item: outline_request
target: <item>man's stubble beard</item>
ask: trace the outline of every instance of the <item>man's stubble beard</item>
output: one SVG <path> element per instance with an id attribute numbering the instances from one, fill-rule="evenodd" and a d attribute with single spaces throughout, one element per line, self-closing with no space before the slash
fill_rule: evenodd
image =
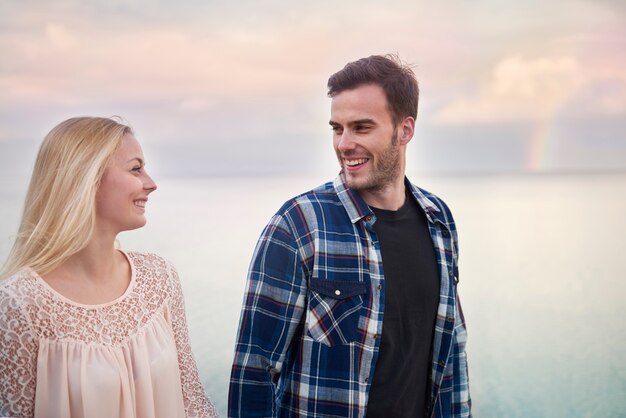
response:
<path id="1" fill-rule="evenodd" d="M 386 187 L 394 182 L 400 174 L 400 152 L 399 141 L 397 137 L 397 128 L 393 131 L 390 144 L 378 157 L 375 161 L 373 169 L 369 176 L 363 181 L 358 182 L 353 180 L 350 175 L 344 171 L 344 175 L 347 185 L 351 189 L 361 191 L 377 192 L 382 190 Z"/>

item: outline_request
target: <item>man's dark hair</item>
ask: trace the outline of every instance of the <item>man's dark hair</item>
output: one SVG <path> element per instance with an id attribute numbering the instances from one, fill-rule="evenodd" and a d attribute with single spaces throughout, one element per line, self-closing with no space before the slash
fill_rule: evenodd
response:
<path id="1" fill-rule="evenodd" d="M 340 92 L 353 89 L 362 85 L 371 84 L 379 85 L 385 93 L 390 114 L 395 125 L 409 115 L 416 119 L 418 106 L 419 90 L 417 81 L 411 67 L 401 62 L 396 55 L 389 54 L 384 56 L 374 55 L 349 63 L 341 70 L 329 77 L 328 84 L 328 96 L 332 98 Z"/>

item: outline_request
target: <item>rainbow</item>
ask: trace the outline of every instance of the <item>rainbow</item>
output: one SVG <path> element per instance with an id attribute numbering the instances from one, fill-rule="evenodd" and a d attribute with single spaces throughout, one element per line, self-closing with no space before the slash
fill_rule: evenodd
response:
<path id="1" fill-rule="evenodd" d="M 538 172 L 549 166 L 549 162 L 551 155 L 551 146 L 550 146 L 554 139 L 553 118 L 549 118 L 544 116 L 533 127 L 531 132 L 527 154 L 525 168 L 526 172 Z"/>
<path id="2" fill-rule="evenodd" d="M 560 100 L 558 104 L 554 103 L 551 110 L 547 110 L 541 113 L 537 118 L 532 128 L 529 140 L 529 145 L 527 149 L 527 154 L 524 166 L 526 172 L 539 172 L 551 168 L 556 156 L 555 153 L 558 152 L 556 143 L 560 135 L 559 130 L 559 116 L 569 102 L 568 98 Z"/>

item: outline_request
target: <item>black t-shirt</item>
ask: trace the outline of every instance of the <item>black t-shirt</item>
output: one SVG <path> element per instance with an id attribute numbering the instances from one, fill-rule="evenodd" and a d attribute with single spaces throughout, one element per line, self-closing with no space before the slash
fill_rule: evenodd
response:
<path id="1" fill-rule="evenodd" d="M 368 418 L 416 417 L 424 418 L 427 412 L 431 351 L 434 328 L 439 299 L 439 278 L 436 258 L 425 214 L 412 196 L 407 196 L 405 203 L 397 212 L 372 208 L 377 218 L 374 228 L 379 240 L 383 260 L 385 301 L 382 339 L 369 396 L 367 411 Z"/>

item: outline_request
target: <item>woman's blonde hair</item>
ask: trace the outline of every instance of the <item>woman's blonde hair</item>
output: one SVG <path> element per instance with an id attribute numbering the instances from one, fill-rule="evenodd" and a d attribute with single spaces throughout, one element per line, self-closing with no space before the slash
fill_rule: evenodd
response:
<path id="1" fill-rule="evenodd" d="M 41 274 L 49 272 L 64 262 L 69 257 L 84 248 L 92 237 L 95 223 L 95 196 L 106 167 L 125 134 L 132 134 L 131 128 L 112 119 L 96 117 L 78 117 L 64 121 L 52 129 L 45 138 L 38 153 L 26 198 L 22 219 L 15 242 L 0 275 L 0 277 L 7 277 L 27 266 Z"/>

